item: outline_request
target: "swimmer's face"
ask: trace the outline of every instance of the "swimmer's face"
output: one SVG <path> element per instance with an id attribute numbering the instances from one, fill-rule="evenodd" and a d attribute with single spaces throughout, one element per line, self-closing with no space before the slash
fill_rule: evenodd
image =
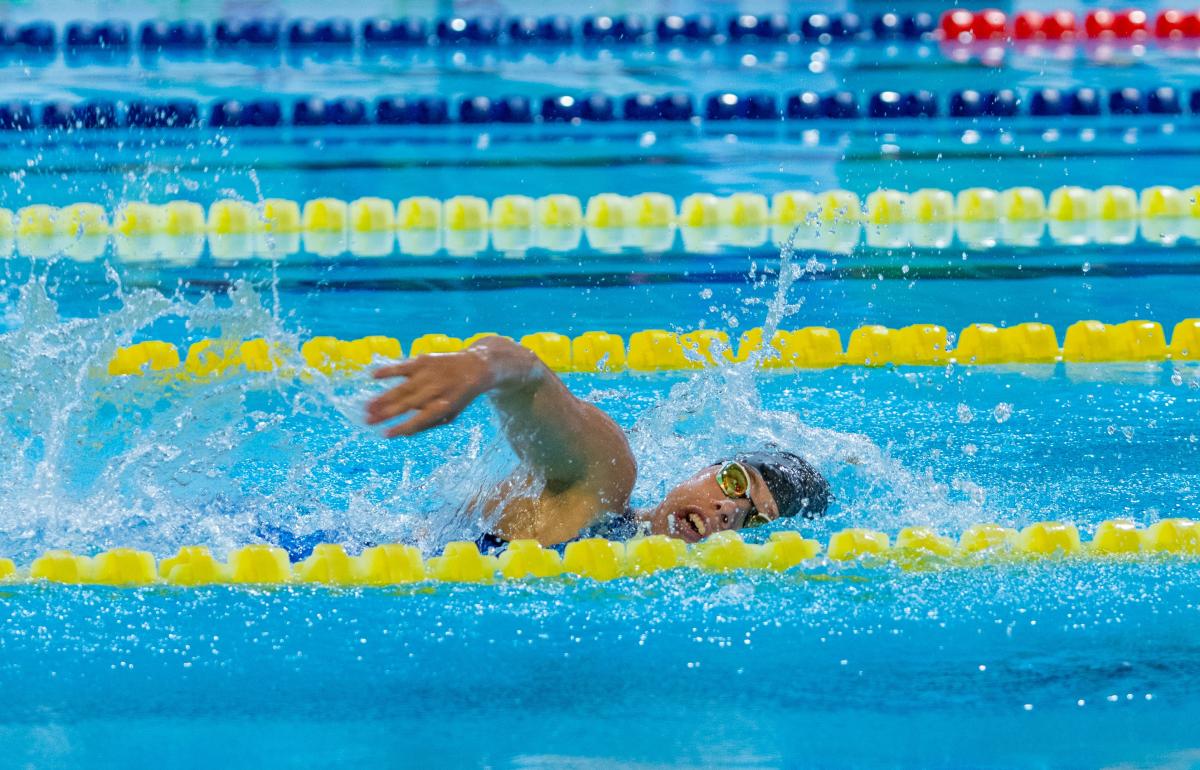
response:
<path id="1" fill-rule="evenodd" d="M 748 498 L 731 498 L 723 492 L 717 481 L 718 466 L 714 465 L 700 471 L 668 492 L 663 502 L 652 511 L 649 517 L 652 531 L 694 543 L 718 531 L 741 529 L 753 511 L 770 521 L 778 517 L 778 509 L 759 472 L 752 468 L 747 468 L 750 479 Z"/>

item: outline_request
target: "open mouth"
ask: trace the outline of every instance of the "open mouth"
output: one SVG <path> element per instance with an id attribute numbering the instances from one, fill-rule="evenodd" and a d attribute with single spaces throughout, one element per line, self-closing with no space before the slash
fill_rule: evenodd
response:
<path id="1" fill-rule="evenodd" d="M 693 507 L 687 507 L 683 511 L 672 514 L 673 527 L 676 536 L 691 542 L 696 542 L 707 536 L 708 532 L 707 524 L 699 511 Z"/>

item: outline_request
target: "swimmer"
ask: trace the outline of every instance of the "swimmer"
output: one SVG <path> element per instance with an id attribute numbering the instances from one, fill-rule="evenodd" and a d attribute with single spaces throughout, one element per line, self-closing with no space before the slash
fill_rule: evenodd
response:
<path id="1" fill-rule="evenodd" d="M 781 517 L 822 515 L 831 497 L 828 483 L 810 464 L 792 453 L 775 450 L 751 451 L 717 459 L 668 492 L 663 502 L 650 509 L 635 511 L 629 506 L 638 468 L 623 431 L 605 412 L 573 396 L 563 382 L 531 351 L 501 337 L 485 337 L 461 352 L 420 356 L 375 370 L 375 379 L 405 378 L 402 382 L 374 399 L 367 405 L 367 422 L 373 426 L 408 416 L 385 430 L 388 438 L 413 435 L 453 421 L 475 398 L 488 393 L 500 419 L 500 426 L 523 466 L 476 501 L 485 521 L 494 522 L 492 530 L 479 539 L 481 546 L 495 551 L 515 539 L 532 539 L 551 547 L 585 535 L 622 539 L 641 534 L 662 534 L 694 543 L 716 532 L 766 524 Z"/>

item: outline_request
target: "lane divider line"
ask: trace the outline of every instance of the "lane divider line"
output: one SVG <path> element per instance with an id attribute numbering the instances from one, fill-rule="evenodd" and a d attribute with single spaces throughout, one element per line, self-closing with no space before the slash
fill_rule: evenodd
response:
<path id="1" fill-rule="evenodd" d="M 98 204 L 82 202 L 59 207 L 36 203 L 14 211 L 0 207 L 0 253 L 44 257 L 60 252 L 81 260 L 100 257 L 114 238 L 118 256 L 153 258 L 189 244 L 199 253 L 206 241 L 214 258 L 281 257 L 304 250 L 319 255 L 385 256 L 397 249 L 411 255 L 480 253 L 491 246 L 506 253 L 541 248 L 561 251 L 579 248 L 584 233 L 593 247 L 604 250 L 634 247 L 652 251 L 670 248 L 679 230 L 688 251 L 705 252 L 717 245 L 760 246 L 768 241 L 785 242 L 797 227 L 797 243 L 836 250 L 854 249 L 864 232 L 868 246 L 945 248 L 955 241 L 981 249 L 1001 243 L 1032 246 L 1046 239 L 1071 246 L 1089 242 L 1126 244 L 1138 237 L 1169 246 L 1183 236 L 1200 241 L 1200 185 L 1184 189 L 1157 184 L 1138 190 L 1117 184 L 1093 189 L 1063 185 L 1046 194 L 1034 187 L 900 190 L 878 188 L 863 199 L 850 190 L 787 190 L 769 196 L 759 193 L 693 193 L 678 199 L 656 191 L 634 194 L 600 193 L 585 199 L 571 195 L 501 195 L 492 200 L 463 194 L 443 200 L 419 195 L 398 200 L 370 196 L 348 201 L 324 196 L 302 202 L 272 197 L 258 203 L 222 198 L 206 207 L 194 201 L 128 202 L 110 212 Z"/>
<path id="2" fill-rule="evenodd" d="M 1170 124 L 1200 113 L 1200 90 L 1183 91 L 1169 84 L 1150 84 L 1107 89 L 1085 86 L 1065 90 L 1052 87 L 985 90 L 963 89 L 940 94 L 924 89 L 907 90 L 885 89 L 863 94 L 851 90 L 774 92 L 725 90 L 696 95 L 679 91 L 614 94 L 574 92 L 535 98 L 522 95 L 477 94 L 454 97 L 407 94 L 382 96 L 372 101 L 356 96 L 311 96 L 288 103 L 272 97 L 243 100 L 221 100 L 205 104 L 191 99 L 139 100 L 127 104 L 109 100 L 38 103 L 16 101 L 0 103 L 0 134 L 40 130 L 55 135 L 113 133 L 115 129 L 183 131 L 201 129 L 300 130 L 322 127 L 464 126 L 483 132 L 496 125 L 557 127 L 568 131 L 577 126 L 615 123 L 692 125 L 727 133 L 756 124 L 759 132 L 771 123 L 810 127 L 829 120 L 843 127 L 856 120 L 947 119 L 947 130 L 969 125 L 999 127 L 1014 120 L 1093 128 L 1109 125 L 1100 116 L 1123 119 L 1139 116 Z"/>
<path id="3" fill-rule="evenodd" d="M 1200 522 L 1172 517 L 1141 528 L 1131 519 L 1107 520 L 1097 526 L 1091 540 L 1083 541 L 1075 524 L 1055 521 L 1036 522 L 1020 530 L 989 523 L 968 526 L 957 541 L 926 527 L 903 528 L 893 540 L 887 533 L 854 527 L 834 533 L 824 545 L 795 531 L 774 532 L 764 544 L 747 544 L 736 531 L 719 532 L 694 545 L 664 536 L 645 536 L 622 542 L 593 538 L 571 542 L 560 552 L 530 540 L 517 540 L 498 556 L 481 554 L 473 542 L 449 542 L 439 555 L 425 559 L 414 546 L 393 544 L 370 547 L 353 557 L 339 544 L 318 544 L 307 559 L 293 563 L 284 549 L 266 544 L 247 545 L 232 552 L 221 562 L 204 546 L 186 546 L 174 556 L 157 561 L 150 552 L 118 547 L 88 557 L 61 550 L 46 551 L 21 570 L 9 559 L 0 559 L 0 582 L 44 581 L 71 584 L 140 586 L 164 583 L 183 586 L 215 584 L 369 586 L 394 585 L 427 581 L 476 583 L 569 576 L 599 580 L 645 577 L 667 570 L 689 568 L 712 572 L 743 570 L 785 571 L 802 565 L 819 566 L 821 558 L 831 563 L 895 564 L 907 569 L 963 568 L 988 565 L 1057 561 L 1162 559 L 1200 556 Z"/>
<path id="4" fill-rule="evenodd" d="M 473 17 L 371 17 L 357 25 L 347 18 L 221 18 L 210 24 L 195 19 L 143 21 L 136 28 L 124 19 L 68 22 L 61 27 L 45 20 L 0 25 L 0 50 L 31 64 L 46 64 L 51 54 L 60 50 L 68 57 L 96 56 L 102 62 L 119 63 L 137 48 L 144 59 L 175 55 L 193 58 L 212 49 L 220 53 L 316 53 L 381 52 L 438 46 L 454 50 L 477 47 L 609 47 L 758 45 L 848 45 L 894 41 L 1000 42 L 1069 41 L 1080 39 L 1131 44 L 1156 40 L 1169 43 L 1200 38 L 1200 11 L 1163 9 L 1152 18 L 1145 9 L 1089 10 L 1081 27 L 1070 10 L 1023 11 L 1010 18 L 1000 9 L 967 10 L 949 9 L 938 18 L 928 12 L 874 14 L 869 21 L 855 13 L 763 14 L 624 15 Z"/>
<path id="5" fill-rule="evenodd" d="M 777 331 L 769 342 L 765 341 L 761 327 L 743 331 L 735 347 L 725 331 L 706 329 L 677 333 L 660 329 L 642 330 L 625 338 L 603 331 L 587 331 L 573 338 L 552 331 L 527 334 L 518 341 L 556 372 L 641 372 L 691 370 L 750 361 L 765 369 L 831 368 L 844 365 L 869 367 L 1022 364 L 1200 361 L 1200 317 L 1177 322 L 1168 343 L 1162 324 L 1148 320 L 1132 320 L 1112 325 L 1089 319 L 1068 326 L 1061 347 L 1054 328 L 1034 321 L 1005 328 L 979 322 L 963 329 L 952 346 L 947 328 L 932 324 L 916 324 L 896 329 L 870 324 L 853 330 L 844 347 L 838 330 L 821 326 Z M 183 357 L 173 343 L 152 339 L 116 349 L 105 370 L 109 376 L 143 376 L 200 380 L 246 372 L 277 372 L 287 375 L 295 353 L 262 338 L 243 341 L 204 339 L 191 344 Z M 324 335 L 305 340 L 298 352 L 305 368 L 328 374 L 357 372 L 379 361 L 402 359 L 404 351 L 398 338 L 376 335 L 347 341 Z M 409 356 L 456 352 L 493 333 L 484 332 L 463 339 L 435 332 L 415 338 L 408 347 Z"/>

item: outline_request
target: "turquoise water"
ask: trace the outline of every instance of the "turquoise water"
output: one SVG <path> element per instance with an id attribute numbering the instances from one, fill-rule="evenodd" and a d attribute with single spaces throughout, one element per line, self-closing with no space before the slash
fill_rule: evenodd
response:
<path id="1" fill-rule="evenodd" d="M 630 763 L 731 767 L 825 766 L 1004 767 L 1189 766 L 1194 745 L 1196 632 L 1200 587 L 1192 561 L 1030 565 L 915 573 L 820 564 L 782 575 L 717 576 L 685 571 L 645 580 L 561 581 L 490 587 L 422 586 L 392 590 L 99 589 L 26 585 L 3 588 L 0 679 L 7 696 L 0 745 L 37 768 L 100 763 L 158 764 L 155 747 L 169 744 L 196 763 L 317 765 L 346 760 L 499 767 L 605 766 Z M 838 499 L 825 522 L 803 528 L 812 537 L 852 524 L 887 529 L 923 523 L 952 534 L 979 520 L 1019 526 L 1048 517 L 1077 521 L 1085 533 L 1103 519 L 1126 515 L 1145 523 L 1200 509 L 1196 467 L 1200 370 L 1182 365 L 1061 366 L 1028 368 L 839 370 L 759 377 L 750 387 L 741 376 L 570 376 L 571 389 L 609 410 L 630 431 L 643 469 L 635 501 L 647 503 L 687 470 L 672 457 L 709 458 L 769 437 L 798 447 L 830 474 Z M 87 552 L 122 543 L 166 555 L 185 542 L 210 542 L 218 551 L 265 538 L 291 548 L 297 540 L 330 539 L 356 546 L 388 540 L 415 542 L 430 550 L 479 526 L 456 509 L 466 493 L 508 466 L 483 407 L 473 407 L 461 422 L 401 446 L 385 444 L 357 425 L 358 404 L 373 387 L 364 380 L 283 384 L 271 375 L 169 389 L 139 381 L 64 381 L 51 401 L 8 387 L 6 434 L 24 449 L 6 475 L 0 544 L 21 562 L 48 546 Z M 92 327 L 49 324 L 58 362 L 93 355 L 105 319 Z M 270 316 L 174 307 L 200 322 L 262 330 Z M 122 314 L 145 312 L 144 297 L 127 297 Z"/>
<path id="2" fill-rule="evenodd" d="M 790 573 L 721 576 L 683 570 L 642 580 L 539 582 L 493 586 L 423 585 L 392 590 L 117 589 L 0 584 L 0 766 L 117 766 L 323 766 L 354 761 L 444 767 L 1200 767 L 1200 582 L 1194 561 L 1049 563 L 919 572 L 815 563 Z M 323 257 L 303 250 L 282 260 L 133 261 L 111 247 L 94 261 L 13 255 L 0 264 L 0 554 L 25 564 L 44 549 L 134 546 L 163 556 L 196 542 L 221 552 L 264 539 L 301 552 L 306 542 L 413 542 L 428 554 L 481 528 L 463 502 L 512 466 L 483 403 L 459 422 L 404 443 L 387 443 L 361 424 L 362 403 L 378 388 L 370 379 L 245 375 L 203 384 L 97 377 L 115 347 L 139 340 L 264 337 L 293 346 L 311 335 L 393 334 L 406 345 L 417 334 L 715 328 L 736 333 L 764 322 L 771 301 L 788 304 L 783 327 L 901 324 L 1046 321 L 1060 332 L 1077 319 L 1177 321 L 1200 314 L 1195 240 L 1172 243 L 856 249 L 839 255 L 802 247 L 786 265 L 772 243 L 697 253 L 679 239 L 661 253 L 532 250 L 524 255 Z M 1196 115 L 1165 124 L 1155 118 L 889 123 L 712 131 L 702 126 L 551 131 L 549 127 L 386 131 L 356 128 L 0 135 L 1 206 L 189 200 L 478 194 L 762 192 L 925 187 L 1194 184 Z M 798 449 L 830 476 L 837 499 L 825 520 L 800 527 L 819 539 L 842 527 L 931 526 L 950 536 L 979 521 L 1073 520 L 1087 536 L 1104 519 L 1200 516 L 1200 366 L 1152 364 L 846 369 L 759 374 L 734 370 L 691 375 L 568 375 L 570 389 L 607 410 L 629 432 L 641 469 L 634 503 L 649 504 L 692 468 L 744 446 L 773 441 Z M 817 73 L 810 51 L 685 53 L 493 52 L 387 60 L 138 62 L 127 68 L 56 60 L 3 84 L 5 99 L 339 95 L 679 91 L 913 88 L 1158 85 L 1200 87 L 1194 58 L 1152 47 L 1134 63 L 1041 59 L 1014 50 L 1001 67 L 953 63 L 935 47 L 837 49 Z M 786 292 L 765 272 L 803 268 Z M 50 7 L 52 19 L 84 11 Z"/>
<path id="3" fill-rule="evenodd" d="M 926 574 L 840 573 L 825 581 L 806 574 L 734 578 L 680 574 L 629 583 L 363 592 L 203 590 L 196 592 L 21 588 L 11 594 L 23 632 L 7 632 L 1 678 L 9 695 L 0 738 L 13 761 L 47 767 L 97 762 L 153 767 L 163 746 L 187 756 L 186 764 L 321 766 L 349 760 L 438 766 L 587 767 L 620 765 L 882 767 L 1188 767 L 1194 762 L 1196 573 L 1192 566 L 1095 566 Z"/>

